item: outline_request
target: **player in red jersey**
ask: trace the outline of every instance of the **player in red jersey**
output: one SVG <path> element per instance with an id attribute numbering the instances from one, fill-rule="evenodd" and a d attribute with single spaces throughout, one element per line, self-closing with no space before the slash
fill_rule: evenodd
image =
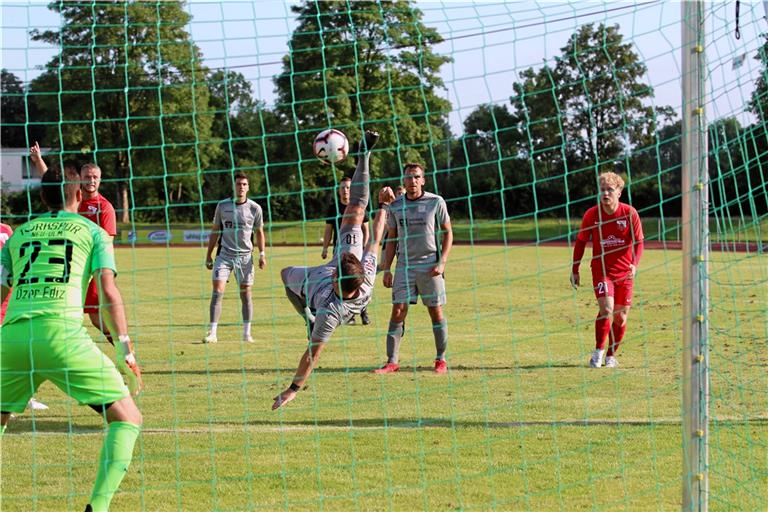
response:
<path id="1" fill-rule="evenodd" d="M 618 367 L 618 362 L 615 355 L 626 331 L 627 320 L 631 304 L 634 279 L 643 250 L 643 229 L 636 209 L 619 201 L 624 185 L 623 179 L 612 171 L 599 175 L 599 204 L 590 208 L 585 214 L 575 243 L 571 277 L 571 285 L 576 289 L 580 284 L 579 267 L 587 243 L 591 238 L 593 253 L 591 263 L 593 285 L 599 308 L 595 326 L 596 347 L 589 362 L 591 367 L 598 368 L 602 366 L 605 355 L 605 367 Z M 606 350 L 606 343 L 610 337 L 610 342 Z"/>
<path id="2" fill-rule="evenodd" d="M 82 200 L 78 209 L 78 213 L 95 223 L 106 231 L 113 239 L 117 233 L 116 213 L 111 203 L 98 192 L 101 180 L 101 170 L 95 163 L 87 163 L 80 168 L 79 173 L 81 180 Z M 114 345 L 111 334 L 103 321 L 100 313 L 98 292 L 96 281 L 92 279 L 89 284 L 86 295 L 84 310 L 88 315 L 93 325 L 102 332 L 110 344 Z M 41 176 L 49 169 L 42 158 L 39 144 L 36 140 L 34 145 L 30 147 L 30 158 Z"/>

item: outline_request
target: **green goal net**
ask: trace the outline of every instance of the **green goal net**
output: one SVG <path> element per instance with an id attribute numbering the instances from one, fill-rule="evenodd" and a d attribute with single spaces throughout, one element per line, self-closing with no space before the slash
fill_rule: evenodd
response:
<path id="1" fill-rule="evenodd" d="M 683 507 L 683 487 L 694 478 L 706 483 L 706 497 L 690 509 L 759 510 L 768 502 L 768 260 L 765 253 L 768 240 L 768 24 L 762 3 L 703 3 L 702 46 L 691 50 L 680 43 L 685 20 L 680 5 L 659 1 L 629 3 L 394 1 L 58 1 L 47 4 L 11 0 L 2 2 L 2 221 L 15 229 L 44 211 L 29 148 L 38 142 L 48 168 L 97 163 L 103 175 L 99 191 L 115 207 L 117 277 L 146 387 L 137 400 L 144 424 L 111 510 L 673 510 Z M 404 184 L 404 164 L 418 162 L 425 171 L 425 190 L 445 198 L 454 244 L 445 269 L 448 373 L 434 372 L 436 327 L 421 299 L 408 307 L 396 373 L 373 374 L 386 360 L 393 292 L 377 277 L 367 325 L 361 319 L 338 327 L 296 400 L 273 412 L 273 399 L 289 385 L 307 343 L 307 328 L 286 297 L 280 269 L 328 263 L 322 253 L 327 228 L 333 228 L 342 178 L 353 176 L 353 157 L 330 166 L 313 155 L 314 136 L 330 127 L 343 131 L 352 147 L 366 129 L 381 134 L 371 157 L 371 221 L 378 210 L 377 190 Z M 34 395 L 49 408 L 14 415 L 1 439 L 0 506 L 3 510 L 83 510 L 90 497 L 107 423 L 46 381 Z M 573 253 L 584 213 L 599 202 L 600 173 L 620 174 L 626 184 L 619 200 L 637 209 L 645 238 L 624 338 L 615 356 L 619 366 L 592 368 L 598 303 L 589 280 L 592 243 L 587 243 L 577 291 L 570 286 Z M 215 343 L 205 343 L 213 288 L 205 254 L 218 202 L 231 197 L 238 172 L 249 178 L 248 197 L 262 207 L 267 267 L 253 270 L 251 344 L 245 338 L 237 279 L 226 285 Z M 687 157 L 708 162 L 707 203 L 694 217 L 709 228 L 709 258 L 702 280 L 709 291 L 702 361 L 707 372 L 699 412 L 684 407 L 683 269 L 696 255 L 686 254 L 683 174 Z M 684 474 L 684 417 L 704 411 L 706 464 L 702 473 Z M 708 142 L 701 155 L 684 154 L 683 106 L 694 101 Z M 705 80 L 696 98 L 682 98 L 683 51 L 703 51 Z M 84 323 L 99 348 L 114 361 L 115 351 L 86 316 Z"/>

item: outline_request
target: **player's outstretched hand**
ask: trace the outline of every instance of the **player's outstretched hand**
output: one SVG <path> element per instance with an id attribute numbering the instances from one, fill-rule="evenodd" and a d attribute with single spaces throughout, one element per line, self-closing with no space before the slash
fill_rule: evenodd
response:
<path id="1" fill-rule="evenodd" d="M 393 284 L 393 275 L 391 271 L 389 270 L 385 270 L 383 276 L 383 284 L 385 288 L 392 288 Z"/>
<path id="2" fill-rule="evenodd" d="M 213 261 L 211 258 L 207 258 L 205 264 L 206 268 L 210 270 L 213 269 Z"/>
<path id="3" fill-rule="evenodd" d="M 328 254 L 327 248 L 325 248 L 322 250 L 321 257 L 322 259 L 326 259 Z"/>
<path id="4" fill-rule="evenodd" d="M 143 384 L 141 372 L 133 350 L 131 341 L 125 336 L 116 344 L 117 358 L 117 367 L 124 376 L 127 385 L 132 396 L 137 396 L 143 388 Z"/>
<path id="5" fill-rule="evenodd" d="M 445 267 L 443 263 L 440 263 L 434 267 L 433 268 L 431 272 L 432 276 L 435 277 L 442 275 Z"/>
<path id="6" fill-rule="evenodd" d="M 34 144 L 29 149 L 30 154 L 30 158 L 35 164 L 42 159 L 40 147 L 38 142 L 36 140 Z"/>
<path id="7" fill-rule="evenodd" d="M 258 262 L 259 268 L 263 270 L 266 266 L 266 257 L 265 255 L 261 255 L 259 256 L 259 260 Z"/>
<path id="8" fill-rule="evenodd" d="M 580 277 L 579 273 L 571 273 L 570 278 L 570 282 L 573 289 L 577 289 L 580 285 Z"/>
<path id="9" fill-rule="evenodd" d="M 281 407 L 294 400 L 298 393 L 289 388 L 284 391 L 274 398 L 274 402 L 272 406 L 272 410 L 276 410 Z"/>
<path id="10" fill-rule="evenodd" d="M 378 196 L 379 206 L 386 206 L 390 204 L 394 201 L 395 197 L 393 190 L 390 187 L 386 186 L 380 189 Z"/>
<path id="11" fill-rule="evenodd" d="M 637 267 L 633 264 L 630 264 L 630 274 L 629 278 L 632 279 L 634 279 L 636 275 L 637 271 Z"/>

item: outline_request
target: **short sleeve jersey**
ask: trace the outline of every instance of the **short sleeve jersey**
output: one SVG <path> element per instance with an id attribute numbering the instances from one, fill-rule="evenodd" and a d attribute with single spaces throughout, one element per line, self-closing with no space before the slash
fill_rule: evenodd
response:
<path id="1" fill-rule="evenodd" d="M 6 325 L 21 320 L 42 317 L 54 317 L 81 323 L 83 318 L 83 305 L 88 283 L 93 273 L 99 269 L 109 269 L 116 271 L 112 242 L 106 231 L 79 215 L 62 211 L 43 215 L 20 226 L 0 252 L 0 277 L 4 286 L 13 287 L 5 321 Z"/>
<path id="2" fill-rule="evenodd" d="M 592 239 L 592 254 L 591 267 L 593 274 L 614 278 L 623 278 L 630 272 L 630 266 L 634 261 L 634 244 L 644 239 L 641 221 L 635 208 L 620 202 L 617 210 L 611 215 L 605 213 L 601 206 L 597 205 L 591 208 L 585 213 L 577 239 L 585 243 Z"/>
<path id="3" fill-rule="evenodd" d="M 440 245 L 440 226 L 451 222 L 444 199 L 438 195 L 427 192 L 423 192 L 422 196 L 417 199 L 408 199 L 405 194 L 398 197 L 390 206 L 387 221 L 388 228 L 397 228 L 397 266 L 403 268 L 407 266 L 436 262 Z"/>
<path id="4" fill-rule="evenodd" d="M 331 244 L 335 248 L 338 238 L 338 229 L 344 217 L 344 210 L 346 206 L 335 200 L 330 203 L 326 213 L 326 224 L 331 225 L 333 229 Z M 368 223 L 368 219 L 366 215 L 363 219 L 363 224 Z"/>
<path id="5" fill-rule="evenodd" d="M 98 192 L 94 198 L 85 199 L 79 204 L 78 213 L 95 223 L 102 228 L 111 236 L 116 236 L 117 230 L 116 213 L 111 203 Z"/>
<path id="6" fill-rule="evenodd" d="M 368 305 L 372 298 L 377 266 L 377 256 L 375 252 L 365 252 L 361 261 L 364 269 L 364 281 L 356 297 L 348 299 L 343 299 L 337 296 L 333 288 L 333 275 L 335 268 L 333 264 L 323 265 L 309 268 L 307 277 L 305 293 L 310 307 L 316 315 L 312 339 L 316 341 L 327 342 L 337 327 L 348 320 L 354 315 L 359 314 Z"/>
<path id="7" fill-rule="evenodd" d="M 263 227 L 262 208 L 255 202 L 249 199 L 239 204 L 230 198 L 220 201 L 217 205 L 214 216 L 214 224 L 220 230 L 219 249 L 224 254 L 230 256 L 238 256 L 251 254 L 253 250 L 253 231 Z"/>

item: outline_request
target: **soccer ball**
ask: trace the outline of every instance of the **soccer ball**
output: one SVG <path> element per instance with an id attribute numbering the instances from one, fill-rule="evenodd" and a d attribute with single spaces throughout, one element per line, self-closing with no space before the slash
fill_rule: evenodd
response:
<path id="1" fill-rule="evenodd" d="M 313 151 L 316 157 L 327 164 L 342 162 L 349 152 L 349 143 L 347 138 L 343 132 L 335 129 L 329 129 L 323 131 L 316 136 L 313 145 Z"/>

